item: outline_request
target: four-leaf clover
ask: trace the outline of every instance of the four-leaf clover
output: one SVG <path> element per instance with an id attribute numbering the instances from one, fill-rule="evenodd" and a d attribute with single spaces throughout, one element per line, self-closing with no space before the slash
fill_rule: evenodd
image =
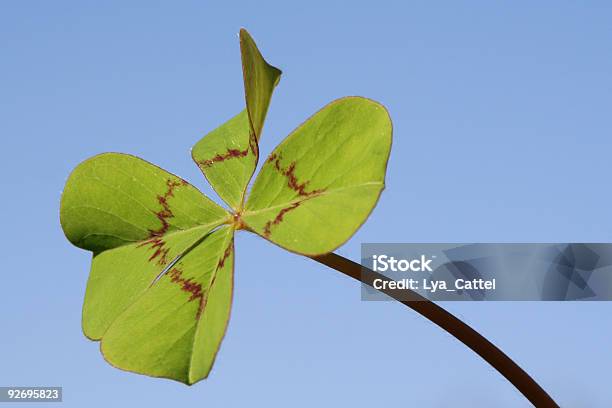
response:
<path id="1" fill-rule="evenodd" d="M 217 193 L 229 205 L 229 211 L 218 205 L 184 180 L 137 157 L 116 153 L 101 154 L 79 164 L 69 177 L 62 196 L 60 214 L 62 229 L 71 243 L 94 254 L 83 307 L 83 332 L 89 339 L 101 341 L 101 350 L 107 362 L 121 369 L 192 384 L 208 376 L 228 324 L 233 290 L 234 233 L 239 230 L 250 231 L 292 252 L 312 256 L 329 253 L 344 243 L 368 217 L 384 187 L 384 180 L 391 144 L 392 127 L 388 113 L 382 105 L 362 97 L 347 97 L 331 102 L 296 129 L 269 155 L 256 178 L 248 197 L 246 191 L 259 160 L 259 142 L 273 91 L 281 76 L 281 71 L 265 62 L 249 33 L 241 29 L 240 44 L 247 108 L 200 140 L 192 150 L 192 157 Z"/>

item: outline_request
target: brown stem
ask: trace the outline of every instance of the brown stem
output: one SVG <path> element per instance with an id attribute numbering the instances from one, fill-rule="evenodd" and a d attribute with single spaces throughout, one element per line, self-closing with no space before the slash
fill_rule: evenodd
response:
<path id="1" fill-rule="evenodd" d="M 411 300 L 406 301 L 406 294 L 405 290 L 388 290 L 379 290 L 404 304 L 439 326 L 475 352 L 480 356 L 508 380 L 536 407 L 559 407 L 543 388 L 538 385 L 533 378 L 497 347 L 471 327 L 444 309 L 415 292 L 410 291 L 409 296 Z M 359 264 L 334 253 L 324 255 L 311 258 L 365 284 L 372 286 L 375 279 L 389 280 L 388 278 Z"/>

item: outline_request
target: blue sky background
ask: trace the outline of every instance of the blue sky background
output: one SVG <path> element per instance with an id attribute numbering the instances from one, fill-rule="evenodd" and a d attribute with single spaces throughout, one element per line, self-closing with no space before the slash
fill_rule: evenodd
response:
<path id="1" fill-rule="evenodd" d="M 383 102 L 392 114 L 395 132 L 386 190 L 372 217 L 339 252 L 357 261 L 360 242 L 612 242 L 611 188 L 612 116 L 612 3 L 605 1 L 335 2 L 314 0 L 305 2 L 181 2 L 5 1 L 0 4 L 0 125 L 2 185 L 3 267 L 0 289 L 0 385 L 63 385 L 66 407 L 106 407 L 111 405 L 240 407 L 331 406 L 515 407 L 529 405 L 513 387 L 477 356 L 434 325 L 397 303 L 360 301 L 360 285 L 335 272 L 244 233 L 237 237 L 235 300 L 229 330 L 210 379 L 189 388 L 178 383 L 131 374 L 110 367 L 80 330 L 80 313 L 91 255 L 72 247 L 64 238 L 57 219 L 60 194 L 69 171 L 85 158 L 107 150 L 136 154 L 184 177 L 209 194 L 213 194 L 189 156 L 189 148 L 206 133 L 242 109 L 243 101 L 237 32 L 242 25 L 251 31 L 268 60 L 285 71 L 268 116 L 261 148 L 265 155 L 297 125 L 330 100 L 346 95 L 364 95 Z M 611 303 L 453 303 L 444 306 L 478 329 L 532 374 L 565 407 L 610 407 L 611 328 Z"/>

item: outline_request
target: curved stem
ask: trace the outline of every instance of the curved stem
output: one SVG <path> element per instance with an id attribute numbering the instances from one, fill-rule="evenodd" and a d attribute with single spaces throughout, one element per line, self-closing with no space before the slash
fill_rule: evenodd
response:
<path id="1" fill-rule="evenodd" d="M 399 299 L 406 299 L 406 290 L 379 290 L 387 295 L 399 301 L 420 314 L 446 331 L 479 355 L 508 380 L 536 407 L 558 407 L 558 405 L 534 379 L 496 346 L 468 325 L 438 305 L 415 292 L 410 291 L 409 296 L 412 300 L 404 301 Z M 375 279 L 389 280 L 388 278 L 357 263 L 334 253 L 330 253 L 322 256 L 312 257 L 316 261 L 336 270 L 367 285 L 372 286 Z"/>

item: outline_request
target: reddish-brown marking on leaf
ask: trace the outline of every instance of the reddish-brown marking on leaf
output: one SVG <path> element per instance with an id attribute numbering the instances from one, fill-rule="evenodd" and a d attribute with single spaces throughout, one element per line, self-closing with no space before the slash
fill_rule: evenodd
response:
<path id="1" fill-rule="evenodd" d="M 160 237 L 152 237 L 137 246 L 141 247 L 145 245 L 149 245 L 151 249 L 155 249 L 155 252 L 150 256 L 148 260 L 151 261 L 157 259 L 157 264 L 161 266 L 166 265 L 168 261 L 167 256 L 169 249 L 165 247 L 165 241 Z"/>
<path id="2" fill-rule="evenodd" d="M 271 229 L 273 225 L 279 224 L 284 218 L 285 214 L 299 207 L 302 202 L 303 201 L 299 201 L 294 203 L 287 207 L 281 209 L 274 219 L 267 222 L 264 226 L 264 236 L 269 237 L 271 233 Z"/>
<path id="3" fill-rule="evenodd" d="M 229 257 L 232 252 L 233 244 L 233 237 L 229 244 L 224 251 L 223 255 L 219 260 L 216 267 L 215 272 L 211 280 L 210 285 L 206 294 L 206 295 L 200 303 L 197 315 L 198 319 L 199 317 L 206 306 L 208 300 L 209 294 L 215 284 L 218 271 L 224 267 L 226 261 Z"/>
<path id="4" fill-rule="evenodd" d="M 232 239 L 227 247 L 224 252 L 217 265 L 217 270 L 223 268 L 225 264 L 226 261 L 230 255 L 232 251 L 233 243 L 233 239 Z"/>
<path id="5" fill-rule="evenodd" d="M 172 180 L 170 179 L 166 181 L 167 189 L 163 195 L 158 195 L 157 200 L 162 207 L 162 209 L 154 213 L 161 223 L 161 227 L 156 230 L 149 230 L 149 239 L 141 243 L 138 247 L 148 245 L 150 248 L 155 250 L 148 260 L 150 261 L 157 260 L 158 265 L 163 266 L 168 263 L 167 257 L 169 250 L 165 245 L 165 241 L 163 240 L 163 236 L 168 230 L 170 226 L 168 219 L 174 217 L 174 215 L 168 203 L 169 198 L 174 196 L 175 189 L 180 186 L 183 186 L 189 184 L 184 180 Z"/>
<path id="6" fill-rule="evenodd" d="M 245 150 L 233 149 L 229 149 L 223 154 L 218 154 L 210 159 L 202 160 L 197 163 L 202 167 L 209 167 L 216 163 L 224 161 L 233 158 L 237 158 L 246 157 L 249 151 L 248 146 Z"/>
<path id="7" fill-rule="evenodd" d="M 171 282 L 179 284 L 182 290 L 190 294 L 189 301 L 190 302 L 197 299 L 198 301 L 198 309 L 196 315 L 196 319 L 199 319 L 204 305 L 204 295 L 201 284 L 193 281 L 189 278 L 185 279 L 182 275 L 182 270 L 175 267 L 168 272 Z"/>
<path id="8" fill-rule="evenodd" d="M 257 156 L 258 154 L 258 142 L 256 137 L 254 133 L 251 131 L 249 135 L 249 147 L 253 155 Z"/>
<path id="9" fill-rule="evenodd" d="M 267 238 L 270 236 L 272 227 L 279 224 L 283 221 L 286 214 L 296 209 L 303 203 L 319 194 L 320 193 L 316 193 L 311 195 L 300 201 L 295 202 L 286 207 L 282 208 L 273 219 L 267 222 L 264 226 L 263 234 Z"/>
<path id="10" fill-rule="evenodd" d="M 273 154 L 268 158 L 268 162 L 273 162 L 275 169 L 280 173 L 287 178 L 287 186 L 296 192 L 301 197 L 308 197 L 322 193 L 326 189 L 317 189 L 309 191 L 305 191 L 310 181 L 308 180 L 300 183 L 295 175 L 296 161 L 291 162 L 289 166 L 285 168 L 281 166 L 280 162 L 282 158 L 281 155 Z"/>
<path id="11" fill-rule="evenodd" d="M 307 191 L 306 189 L 310 181 L 308 180 L 300 183 L 295 173 L 296 161 L 291 162 L 288 167 L 284 168 L 281 164 L 282 156 L 273 152 L 266 161 L 271 163 L 278 172 L 287 178 L 287 186 L 297 193 L 297 194 L 304 199 L 293 203 L 286 207 L 281 209 L 274 218 L 265 224 L 263 233 L 265 237 L 269 237 L 273 226 L 277 225 L 283 221 L 285 215 L 289 212 L 299 207 L 304 201 L 317 196 L 324 192 L 327 189 L 318 189 Z"/>
<path id="12" fill-rule="evenodd" d="M 216 155 L 209 159 L 198 161 L 198 164 L 202 167 L 210 167 L 216 163 L 225 161 L 229 159 L 236 158 L 242 158 L 247 156 L 250 151 L 253 155 L 257 155 L 257 143 L 256 139 L 253 134 L 249 134 L 249 146 L 242 150 L 234 148 L 228 148 L 225 153 Z"/>
<path id="13" fill-rule="evenodd" d="M 268 157 L 267 162 L 272 163 L 274 163 L 275 168 L 279 171 L 281 171 L 280 164 L 280 157 L 275 153 L 273 153 Z"/>
<path id="14" fill-rule="evenodd" d="M 210 285 L 206 293 L 203 292 L 201 283 L 194 282 L 191 278 L 185 279 L 182 275 L 183 271 L 177 267 L 172 268 L 168 273 L 171 282 L 179 284 L 182 290 L 190 294 L 188 302 L 198 299 L 198 307 L 196 315 L 196 319 L 199 319 L 206 305 L 208 298 L 208 294 L 214 285 L 216 278 L 216 274 L 218 270 L 223 268 L 227 259 L 228 259 L 232 252 L 233 244 L 233 238 L 230 243 L 219 260 L 214 274 L 211 280 Z"/>

